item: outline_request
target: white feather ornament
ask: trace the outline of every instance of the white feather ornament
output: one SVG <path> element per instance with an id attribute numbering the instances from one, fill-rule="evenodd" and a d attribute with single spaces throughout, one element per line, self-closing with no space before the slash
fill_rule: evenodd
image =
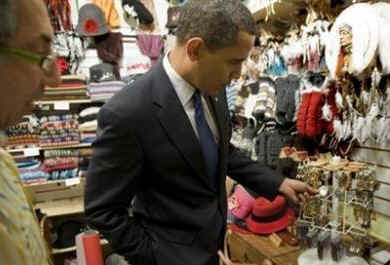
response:
<path id="1" fill-rule="evenodd" d="M 332 114 L 329 104 L 326 102 L 322 108 L 322 119 L 324 119 L 326 121 L 330 122 L 331 120 L 333 115 Z"/>
<path id="2" fill-rule="evenodd" d="M 335 98 L 336 104 L 339 110 L 343 110 L 344 109 L 343 100 L 341 93 L 338 90 L 335 95 Z"/>

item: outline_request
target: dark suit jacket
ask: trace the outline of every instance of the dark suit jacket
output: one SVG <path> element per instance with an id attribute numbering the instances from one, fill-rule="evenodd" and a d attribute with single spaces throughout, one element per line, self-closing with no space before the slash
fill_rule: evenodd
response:
<path id="1" fill-rule="evenodd" d="M 98 230 L 110 241 L 113 248 L 133 265 L 216 265 L 216 253 L 220 237 L 215 227 L 217 215 L 226 220 L 227 204 L 225 185 L 226 174 L 243 185 L 267 197 L 274 197 L 283 179 L 279 174 L 250 160 L 230 144 L 231 128 L 225 92 L 221 91 L 219 95 L 210 99 L 220 136 L 219 149 L 220 161 L 218 179 L 218 185 L 213 184 L 206 176 L 200 145 L 186 114 L 160 61 L 149 72 L 113 97 L 100 111 L 98 121 L 100 131 L 97 139 L 93 146 L 93 155 L 88 174 L 85 195 L 85 211 L 90 225 Z M 128 210 L 134 198 L 134 217 L 129 217 Z M 224 220 L 223 227 L 227 224 Z"/>

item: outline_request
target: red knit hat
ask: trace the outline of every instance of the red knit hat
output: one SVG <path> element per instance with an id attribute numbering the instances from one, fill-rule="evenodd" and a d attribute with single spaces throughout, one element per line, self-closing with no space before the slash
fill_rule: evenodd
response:
<path id="1" fill-rule="evenodd" d="M 258 234 L 269 234 L 280 231 L 284 229 L 293 221 L 294 217 L 294 213 L 293 209 L 287 207 L 286 199 L 282 196 L 278 195 L 272 202 L 263 197 L 259 197 L 259 198 L 255 200 L 252 212 L 246 220 L 247 228 L 252 232 Z"/>

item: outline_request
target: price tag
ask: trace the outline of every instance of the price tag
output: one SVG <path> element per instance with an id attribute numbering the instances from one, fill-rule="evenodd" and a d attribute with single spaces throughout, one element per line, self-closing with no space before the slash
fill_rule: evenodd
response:
<path id="1" fill-rule="evenodd" d="M 40 152 L 39 154 L 39 148 L 26 148 L 28 149 L 24 149 L 24 156 L 29 157 L 35 156 L 39 156 Z"/>
<path id="2" fill-rule="evenodd" d="M 74 178 L 66 179 L 65 182 L 65 186 L 71 186 L 76 185 L 80 183 L 80 178 L 78 177 Z"/>
<path id="3" fill-rule="evenodd" d="M 59 102 L 55 102 L 54 105 L 54 109 L 57 110 L 70 110 L 70 106 L 69 102 L 65 101 L 57 101 Z"/>

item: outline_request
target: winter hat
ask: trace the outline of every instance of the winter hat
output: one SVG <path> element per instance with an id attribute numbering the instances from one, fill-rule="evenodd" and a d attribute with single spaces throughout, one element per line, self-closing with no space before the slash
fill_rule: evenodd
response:
<path id="1" fill-rule="evenodd" d="M 108 33 L 110 30 L 106 22 L 103 11 L 95 4 L 86 4 L 80 8 L 79 13 L 79 17 L 78 24 L 76 28 L 76 32 L 81 36 L 90 37 L 102 35 Z"/>
<path id="2" fill-rule="evenodd" d="M 277 120 L 281 125 L 285 125 L 293 121 L 295 114 L 296 110 L 295 103 L 295 96 L 300 86 L 300 78 L 297 76 L 292 74 L 287 77 L 281 77 L 275 80 L 276 94 L 277 101 L 276 106 L 276 116 Z"/>
<path id="3" fill-rule="evenodd" d="M 89 72 L 90 70 L 90 82 L 99 82 L 112 81 L 116 80 L 114 73 L 114 68 L 112 64 L 106 63 L 100 63 L 102 64 L 97 64 L 90 67 Z"/>
<path id="4" fill-rule="evenodd" d="M 254 199 L 246 190 L 243 186 L 239 185 L 237 185 L 233 193 L 228 199 L 229 210 L 230 210 L 233 215 L 237 218 L 241 219 L 245 219 L 251 211 L 253 206 L 254 200 Z"/>
<path id="5" fill-rule="evenodd" d="M 167 22 L 166 26 L 168 29 L 172 29 L 177 27 L 178 25 L 178 21 L 180 13 L 180 6 L 172 6 L 168 8 L 167 13 Z"/>
<path id="6" fill-rule="evenodd" d="M 261 121 L 265 118 L 274 118 L 276 105 L 275 104 L 276 95 L 275 94 L 275 84 L 271 78 L 265 77 L 261 77 L 258 82 L 258 91 L 257 98 L 252 115 L 257 121 Z"/>
<path id="7" fill-rule="evenodd" d="M 287 207 L 286 199 L 283 196 L 279 195 L 272 201 L 270 201 L 264 197 L 260 197 L 255 200 L 252 211 L 248 218 L 246 220 L 247 226 L 250 231 L 257 234 L 269 234 L 280 231 L 284 229 L 293 221 L 294 217 L 294 213 L 293 209 Z"/>
<path id="8" fill-rule="evenodd" d="M 154 21 L 152 14 L 149 11 L 144 5 L 144 4 L 137 0 L 122 0 L 122 5 L 125 13 L 124 14 L 125 20 L 127 17 L 131 17 L 135 18 L 134 15 L 136 15 L 136 19 L 138 20 L 140 24 L 152 24 Z"/>
<path id="9" fill-rule="evenodd" d="M 98 56 L 103 62 L 107 63 L 111 63 L 114 67 L 114 72 L 116 79 L 120 80 L 119 66 L 119 62 L 123 55 L 123 49 L 122 34 L 119 32 L 112 32 L 102 36 L 94 37 Z"/>

